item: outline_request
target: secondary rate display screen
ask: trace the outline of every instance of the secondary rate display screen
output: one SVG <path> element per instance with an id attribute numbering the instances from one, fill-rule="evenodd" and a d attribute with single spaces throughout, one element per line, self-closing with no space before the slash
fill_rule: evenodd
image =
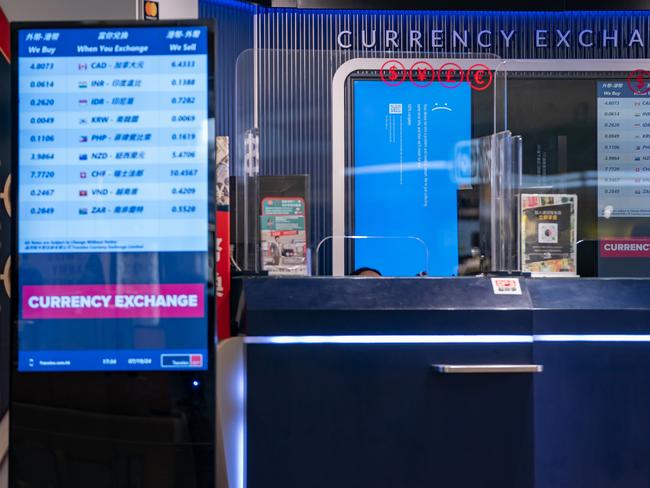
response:
<path id="1" fill-rule="evenodd" d="M 207 26 L 184 26 L 23 29 L 18 32 L 17 86 L 18 90 L 17 250 L 18 254 L 18 371 L 179 370 L 206 369 L 208 365 L 209 199 L 208 109 L 209 57 Z"/>
<path id="2" fill-rule="evenodd" d="M 458 272 L 458 228 L 457 191 L 468 171 L 461 162 L 470 162 L 471 118 L 471 89 L 467 82 L 451 90 L 436 82 L 424 88 L 408 83 L 392 86 L 377 80 L 355 80 L 354 88 L 354 235 L 371 237 L 354 241 L 354 267 L 372 267 L 387 276 L 413 276 L 424 271 L 435 276 L 451 276 Z"/>

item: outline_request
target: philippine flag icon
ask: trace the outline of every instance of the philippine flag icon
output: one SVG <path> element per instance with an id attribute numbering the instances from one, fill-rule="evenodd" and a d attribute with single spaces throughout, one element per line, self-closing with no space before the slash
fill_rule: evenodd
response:
<path id="1" fill-rule="evenodd" d="M 194 354 L 190 355 L 190 366 L 197 367 L 201 367 L 203 362 L 203 358 L 202 354 Z"/>
<path id="2" fill-rule="evenodd" d="M 80 136 L 79 141 L 80 143 L 84 143 L 88 142 L 88 137 L 86 136 Z"/>

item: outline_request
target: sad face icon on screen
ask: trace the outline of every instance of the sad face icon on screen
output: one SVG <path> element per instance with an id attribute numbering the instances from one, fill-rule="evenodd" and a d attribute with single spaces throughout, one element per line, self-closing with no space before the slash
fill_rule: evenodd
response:
<path id="1" fill-rule="evenodd" d="M 441 103 L 435 102 L 433 107 L 432 110 L 433 112 L 440 111 L 446 111 L 451 112 L 454 110 L 453 109 L 449 107 L 447 102 Z"/>

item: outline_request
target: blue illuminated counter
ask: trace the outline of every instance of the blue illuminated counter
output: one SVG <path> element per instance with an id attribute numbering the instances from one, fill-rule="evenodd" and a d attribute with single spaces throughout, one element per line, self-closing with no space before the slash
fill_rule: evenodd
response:
<path id="1" fill-rule="evenodd" d="M 245 360 L 245 427 L 241 445 L 241 469 L 248 488 L 279 486 L 286 488 L 372 487 L 377 488 L 558 487 L 646 487 L 650 476 L 650 280 L 521 279 L 522 295 L 495 295 L 489 279 L 248 278 L 242 283 Z"/>

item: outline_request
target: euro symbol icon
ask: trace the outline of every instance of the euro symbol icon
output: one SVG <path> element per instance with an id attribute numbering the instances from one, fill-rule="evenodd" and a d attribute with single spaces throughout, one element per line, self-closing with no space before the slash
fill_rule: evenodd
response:
<path id="1" fill-rule="evenodd" d="M 486 82 L 483 80 L 484 72 L 482 71 L 476 71 L 474 74 L 474 81 L 475 81 L 477 85 L 482 85 Z"/>
<path id="2" fill-rule="evenodd" d="M 418 68 L 418 73 L 417 77 L 419 81 L 425 81 L 426 79 L 426 71 L 427 70 Z"/>
<path id="3" fill-rule="evenodd" d="M 398 75 L 397 70 L 394 65 L 389 68 L 389 79 L 390 81 L 394 81 L 398 79 Z"/>

